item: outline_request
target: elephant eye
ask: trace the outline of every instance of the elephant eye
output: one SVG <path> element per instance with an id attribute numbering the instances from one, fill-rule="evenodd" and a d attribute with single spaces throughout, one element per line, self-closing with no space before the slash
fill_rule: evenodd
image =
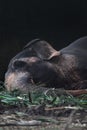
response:
<path id="1" fill-rule="evenodd" d="M 15 61 L 13 64 L 13 68 L 16 69 L 25 67 L 26 63 L 27 62 L 21 61 Z"/>

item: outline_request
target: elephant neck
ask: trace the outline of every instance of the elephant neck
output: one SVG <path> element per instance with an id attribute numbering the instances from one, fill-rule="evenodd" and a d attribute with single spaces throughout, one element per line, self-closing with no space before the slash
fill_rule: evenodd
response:
<path id="1" fill-rule="evenodd" d="M 58 77 L 57 75 L 57 80 L 60 86 L 61 88 L 61 86 L 66 89 L 73 89 L 74 88 L 74 84 L 75 84 L 81 80 L 81 77 L 80 79 L 79 74 L 77 68 L 76 59 L 73 55 L 63 54 L 59 57 L 57 64 L 55 64 L 55 66 L 57 73 Z"/>

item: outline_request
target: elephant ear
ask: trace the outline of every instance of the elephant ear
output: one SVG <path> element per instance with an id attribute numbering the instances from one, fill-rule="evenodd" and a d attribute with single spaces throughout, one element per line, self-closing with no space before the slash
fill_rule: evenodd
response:
<path id="1" fill-rule="evenodd" d="M 54 57 L 57 56 L 61 55 L 60 54 L 60 52 L 55 50 L 49 43 L 43 40 L 37 39 L 35 39 L 31 41 L 24 47 L 26 48 L 30 48 L 35 52 L 38 57 L 44 60 L 49 60 Z"/>

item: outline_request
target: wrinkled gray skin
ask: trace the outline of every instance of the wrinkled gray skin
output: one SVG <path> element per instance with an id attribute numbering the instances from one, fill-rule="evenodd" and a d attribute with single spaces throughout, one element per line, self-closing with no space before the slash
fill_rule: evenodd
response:
<path id="1" fill-rule="evenodd" d="M 19 89 L 24 92 L 28 92 L 32 87 L 38 84 L 45 84 L 46 87 L 51 87 L 69 89 L 82 89 L 87 88 L 87 37 L 83 37 L 70 44 L 70 45 L 64 48 L 59 51 L 55 50 L 50 44 L 45 41 L 37 39 L 30 41 L 25 47 L 23 51 L 22 51 L 18 54 L 11 60 L 9 64 L 8 69 L 5 75 L 5 84 L 8 91 L 11 91 L 15 89 Z"/>

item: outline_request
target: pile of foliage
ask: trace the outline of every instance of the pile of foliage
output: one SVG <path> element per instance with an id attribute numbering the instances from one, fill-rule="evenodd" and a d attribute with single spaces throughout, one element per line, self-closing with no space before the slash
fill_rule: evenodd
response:
<path id="1" fill-rule="evenodd" d="M 87 94 L 81 95 L 79 97 L 75 97 L 71 95 L 67 94 L 65 95 L 61 94 L 59 97 L 59 94 L 58 96 L 56 92 L 57 90 L 55 92 L 55 89 L 50 89 L 43 91 L 40 92 L 36 91 L 36 92 L 34 91 L 30 92 L 27 94 L 22 94 L 20 91 L 16 90 L 12 92 L 5 91 L 7 90 L 2 86 L 4 85 L 0 85 L 0 104 L 9 106 L 15 105 L 16 106 L 21 105 L 30 106 L 44 104 L 49 107 L 60 106 L 72 106 L 83 107 L 87 107 Z"/>

